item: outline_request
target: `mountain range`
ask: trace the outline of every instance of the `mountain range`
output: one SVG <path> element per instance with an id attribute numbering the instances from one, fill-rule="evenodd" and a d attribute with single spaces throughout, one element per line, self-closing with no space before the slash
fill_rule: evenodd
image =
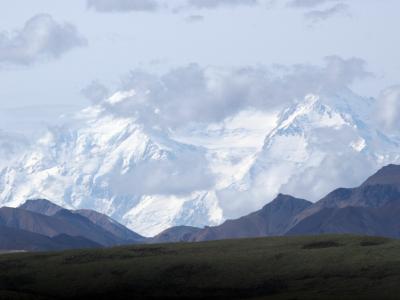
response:
<path id="1" fill-rule="evenodd" d="M 340 188 L 333 191 L 323 198 L 315 203 L 287 195 L 280 194 L 270 203 L 266 205 L 260 210 L 238 219 L 228 220 L 219 226 L 200 228 L 177 227 L 166 230 L 153 238 L 153 242 L 201 241 L 240 238 L 292 235 L 347 234 L 381 236 L 395 238 L 400 238 L 400 221 L 399 217 L 400 209 L 400 165 L 388 165 L 370 177 L 357 188 Z"/>
<path id="2" fill-rule="evenodd" d="M 202 241 L 275 236 L 310 235 L 341 233 L 400 238 L 400 221 L 398 217 L 400 212 L 400 165 L 391 164 L 381 169 L 356 188 L 338 188 L 315 203 L 288 195 L 280 194 L 271 202 L 265 205 L 262 209 L 237 219 L 228 220 L 217 226 L 207 226 L 203 228 L 188 226 L 180 226 L 172 227 L 151 238 L 145 238 L 134 232 L 107 216 L 92 210 L 67 210 L 45 199 L 29 200 L 17 208 L 4 207 L 0 209 L 0 250 L 59 250 L 73 248 L 107 247 L 119 245 L 145 243 L 197 242 Z"/>
<path id="3" fill-rule="evenodd" d="M 273 115 L 257 111 L 247 110 L 218 123 L 205 125 L 197 124 L 173 131 L 149 125 L 139 118 L 131 115 L 115 114 L 114 106 L 122 103 L 134 95 L 134 91 L 120 91 L 102 102 L 87 108 L 75 115 L 73 125 L 53 126 L 36 143 L 27 145 L 23 139 L 13 144 L 8 136 L 0 137 L 0 141 L 9 149 L 0 163 L 0 205 L 18 207 L 27 199 L 48 198 L 60 206 L 74 210 L 89 209 L 108 215 L 131 230 L 148 237 L 156 235 L 169 228 L 177 226 L 200 227 L 218 225 L 228 219 L 234 219 L 260 209 L 280 193 L 292 195 L 315 202 L 337 186 L 359 186 L 366 174 L 370 174 L 390 163 L 400 163 L 400 143 L 397 138 L 385 135 L 369 121 L 374 101 L 356 95 L 347 89 L 337 94 L 311 94 Z"/>
<path id="4" fill-rule="evenodd" d="M 74 248 L 83 248 L 106 247 L 128 244 L 138 243 L 145 240 L 143 237 L 131 231 L 117 222 L 106 216 L 95 211 L 83 210 L 74 211 L 65 209 L 47 200 L 41 199 L 29 200 L 17 208 L 4 207 L 0 208 L 0 249 L 5 250 L 60 250 Z"/>

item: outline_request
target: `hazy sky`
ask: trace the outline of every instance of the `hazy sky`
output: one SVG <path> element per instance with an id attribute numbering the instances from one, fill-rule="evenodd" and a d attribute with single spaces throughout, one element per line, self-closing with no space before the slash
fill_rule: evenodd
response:
<path id="1" fill-rule="evenodd" d="M 170 0 L 166 1 L 146 0 L 70 0 L 66 1 L 42 0 L 1 0 L 0 5 L 0 109 L 42 105 L 67 105 L 86 106 L 89 102 L 80 91 L 96 80 L 111 89 L 119 85 L 120 78 L 130 71 L 139 69 L 149 72 L 167 72 L 173 68 L 195 63 L 203 67 L 239 67 L 281 64 L 285 65 L 304 64 L 322 65 L 326 56 L 336 55 L 344 59 L 359 58 L 366 62 L 368 71 L 373 73 L 375 77 L 358 82 L 354 87 L 359 94 L 376 97 L 381 90 L 400 83 L 400 36 L 398 32 L 400 25 L 400 0 L 278 0 L 274 1 L 238 0 Z"/>

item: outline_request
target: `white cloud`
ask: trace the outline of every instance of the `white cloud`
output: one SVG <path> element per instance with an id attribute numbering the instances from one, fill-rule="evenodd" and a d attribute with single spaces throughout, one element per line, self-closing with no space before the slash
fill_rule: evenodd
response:
<path id="1" fill-rule="evenodd" d="M 203 8 L 215 8 L 223 6 L 228 6 L 249 5 L 254 5 L 258 4 L 258 0 L 188 0 L 188 6 L 189 6 L 202 9 Z"/>
<path id="2" fill-rule="evenodd" d="M 109 91 L 104 85 L 97 81 L 93 81 L 87 86 L 81 90 L 82 95 L 87 99 L 96 104 L 100 102 L 104 99 L 108 97 L 110 93 Z"/>
<path id="3" fill-rule="evenodd" d="M 0 168 L 3 168 L 8 165 L 19 157 L 19 155 L 29 147 L 29 141 L 23 136 L 19 134 L 14 133 L 6 132 L 0 129 Z"/>
<path id="4" fill-rule="evenodd" d="M 7 64 L 28 65 L 42 60 L 58 58 L 70 50 L 76 47 L 85 46 L 87 43 L 86 39 L 82 37 L 74 26 L 68 23 L 58 23 L 49 14 L 39 14 L 27 21 L 23 28 L 14 32 L 0 32 L 0 64 Z"/>
<path id="5" fill-rule="evenodd" d="M 306 13 L 305 12 L 305 17 L 309 19 L 313 22 L 316 22 L 323 21 L 336 15 L 345 14 L 348 10 L 349 9 L 348 5 L 347 5 L 343 3 L 339 3 L 329 8 L 320 10 L 312 10 Z"/>
<path id="6" fill-rule="evenodd" d="M 269 8 L 276 7 L 276 0 L 179 0 L 175 1 L 153 0 L 86 0 L 88 8 L 101 12 L 120 12 L 143 11 L 155 12 L 160 10 L 160 9 L 175 13 L 190 10 L 207 10 L 229 7 L 262 6 Z M 309 10 L 325 4 L 334 3 L 332 7 L 316 10 L 309 11 L 305 14 L 307 18 L 317 21 L 323 20 L 340 13 L 347 11 L 348 6 L 341 2 L 346 0 L 292 0 L 286 3 L 289 7 L 306 9 Z M 195 14 L 185 18 L 186 22 L 195 22 L 202 21 L 205 17 Z"/>
<path id="7" fill-rule="evenodd" d="M 181 151 L 166 159 L 153 161 L 150 160 L 139 163 L 129 172 L 115 177 L 111 183 L 112 189 L 120 193 L 128 195 L 132 193 L 138 194 L 155 195 L 186 195 L 198 190 L 207 190 L 214 186 L 215 182 L 215 176 L 211 171 L 204 152 L 198 151 L 193 147 L 187 146 L 187 149 L 181 149 Z"/>
<path id="8" fill-rule="evenodd" d="M 99 12 L 115 12 L 136 11 L 153 11 L 159 9 L 159 3 L 154 0 L 87 0 L 87 4 L 88 8 L 93 9 Z"/>
<path id="9" fill-rule="evenodd" d="M 289 6 L 297 8 L 314 8 L 321 5 L 332 2 L 345 2 L 345 0 L 292 0 L 288 2 L 288 4 Z"/>
<path id="10" fill-rule="evenodd" d="M 307 11 L 304 14 L 305 17 L 313 22 L 313 23 L 326 20 L 336 15 L 346 14 L 350 9 L 349 5 L 346 4 L 347 0 L 291 0 L 286 4 L 290 7 L 298 9 L 303 9 Z"/>
<path id="11" fill-rule="evenodd" d="M 100 12 L 118 12 L 141 11 L 156 11 L 160 9 L 165 9 L 174 12 L 180 11 L 183 9 L 214 9 L 222 7 L 252 6 L 260 4 L 259 0 L 182 0 L 174 1 L 152 0 L 87 0 L 87 8 Z M 269 4 L 271 0 L 263 0 Z"/>
<path id="12" fill-rule="evenodd" d="M 103 101 L 102 105 L 110 112 L 119 115 L 134 116 L 142 122 L 154 126 L 173 128 L 184 126 L 190 123 L 208 123 L 217 122 L 235 114 L 244 109 L 251 108 L 267 111 L 279 109 L 309 93 L 333 93 L 348 88 L 355 80 L 362 79 L 370 75 L 366 70 L 365 61 L 356 58 L 344 59 L 336 56 L 326 57 L 324 66 L 304 65 L 267 67 L 263 66 L 228 69 L 224 68 L 204 68 L 196 64 L 174 69 L 161 75 L 138 71 L 132 72 L 124 78 L 119 91 L 136 91 L 128 94 L 127 98 L 117 102 Z M 102 91 L 96 92 L 96 84 L 90 87 L 91 95 L 102 95 Z M 99 102 L 97 97 L 94 102 Z"/>
<path id="13" fill-rule="evenodd" d="M 381 129 L 389 133 L 396 134 L 400 134 L 400 85 L 396 85 L 388 88 L 382 91 L 380 95 L 376 104 L 375 113 L 375 119 Z"/>

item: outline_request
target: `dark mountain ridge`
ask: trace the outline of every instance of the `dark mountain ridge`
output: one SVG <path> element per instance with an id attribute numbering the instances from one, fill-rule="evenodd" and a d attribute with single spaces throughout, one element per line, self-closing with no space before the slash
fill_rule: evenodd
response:
<path id="1" fill-rule="evenodd" d="M 54 237 L 59 235 L 64 234 L 74 237 L 80 236 L 88 239 L 98 244 L 105 246 L 111 246 L 124 243 L 123 242 L 100 227 L 94 224 L 89 220 L 81 216 L 72 213 L 67 210 L 61 210 L 52 216 L 48 216 L 18 208 L 2 207 L 4 208 L 0 208 L 0 224 L 10 228 L 20 229 L 50 237 Z"/>
<path id="2" fill-rule="evenodd" d="M 348 207 L 363 208 L 370 208 L 395 207 L 400 206 L 400 166 L 396 165 L 389 165 L 384 167 L 371 176 L 363 183 L 359 187 L 353 188 L 340 188 L 335 190 L 295 217 L 293 222 L 290 227 L 292 228 L 296 226 L 305 219 L 325 209 L 330 208 L 340 209 Z M 335 231 L 331 233 L 337 233 Z M 351 230 L 349 233 L 353 233 Z"/>
<path id="3" fill-rule="evenodd" d="M 213 240 L 292 235 L 310 235 L 339 233 L 382 236 L 400 239 L 400 166 L 390 165 L 381 169 L 356 188 L 340 188 L 333 191 L 314 204 L 306 200 L 293 197 L 289 195 L 280 194 L 271 202 L 258 211 L 234 220 L 228 220 L 218 226 L 199 228 L 187 226 L 179 226 L 170 228 L 152 238 L 145 238 L 132 231 L 105 215 L 91 210 L 67 210 L 45 199 L 29 200 L 18 208 L 4 207 L 0 209 L 0 232 L 5 232 L 0 240 L 0 249 L 25 250 L 49 250 L 82 247 L 111 246 L 135 243 L 150 243 L 193 242 Z"/>
<path id="4" fill-rule="evenodd" d="M 72 212 L 88 219 L 93 223 L 122 240 L 136 242 L 140 242 L 145 240 L 146 238 L 129 229 L 111 218 L 94 210 L 83 209 L 81 210 L 76 210 Z"/>
<path id="5" fill-rule="evenodd" d="M 58 212 L 59 211 L 64 209 L 66 209 L 62 207 L 58 205 L 57 205 L 50 201 L 45 199 L 29 199 L 23 204 L 19 206 L 19 208 L 37 213 L 48 216 L 52 216 Z"/>
<path id="6" fill-rule="evenodd" d="M 106 247 L 136 243 L 145 239 L 137 234 L 105 215 L 89 210 L 81 210 L 77 211 L 65 209 L 45 199 L 39 199 L 37 200 L 28 200 L 18 208 L 4 207 L 0 208 L 0 226 L 2 235 L 0 241 L 0 249 L 7 250 L 26 250 L 30 251 L 47 250 L 57 250 L 81 248 Z"/>
<path id="7" fill-rule="evenodd" d="M 154 237 L 147 240 L 148 243 L 170 243 L 185 242 L 189 242 L 192 240 L 192 236 L 201 231 L 202 229 L 196 227 L 186 226 L 175 226 L 177 227 L 172 227 L 165 230 Z"/>
<path id="8" fill-rule="evenodd" d="M 71 218 L 78 222 L 82 222 L 89 224 L 90 226 L 94 224 L 113 236 L 121 241 L 128 241 L 135 242 L 144 241 L 144 237 L 132 231 L 106 215 L 105 215 L 93 210 L 84 209 L 78 210 L 67 210 L 45 199 L 40 199 L 36 200 L 28 200 L 23 204 L 19 208 L 48 216 L 53 216 L 59 219 L 66 219 Z M 90 223 L 87 223 L 89 219 Z"/>
<path id="9" fill-rule="evenodd" d="M 18 250 L 33 251 L 50 251 L 83 248 L 96 248 L 101 247 L 101 245 L 82 237 L 73 237 L 66 235 L 61 235 L 50 237 L 20 229 L 13 228 L 2 226 L 0 226 L 0 249 L 8 251 Z"/>
<path id="10" fill-rule="evenodd" d="M 399 216 L 400 210 L 400 165 L 391 165 L 384 167 L 371 176 L 357 188 L 339 188 L 333 191 L 314 204 L 305 200 L 286 195 L 280 194 L 271 202 L 258 211 L 235 220 L 228 220 L 221 225 L 195 230 L 190 236 L 186 235 L 184 241 L 199 241 L 225 239 L 290 235 L 308 235 L 340 233 L 383 236 L 395 238 L 400 238 L 400 220 Z M 170 241 L 175 242 L 180 240 L 174 236 L 169 234 Z M 168 229 L 170 233 L 174 230 Z"/>
<path id="11" fill-rule="evenodd" d="M 227 220 L 222 225 L 213 227 L 207 227 L 195 233 L 190 239 L 192 241 L 198 241 L 222 239 L 244 238 L 266 236 L 276 236 L 283 235 L 287 230 L 293 218 L 301 212 L 312 205 L 312 203 L 306 200 L 297 198 L 287 195 L 279 194 L 275 200 L 265 206 L 260 210 L 235 220 Z"/>

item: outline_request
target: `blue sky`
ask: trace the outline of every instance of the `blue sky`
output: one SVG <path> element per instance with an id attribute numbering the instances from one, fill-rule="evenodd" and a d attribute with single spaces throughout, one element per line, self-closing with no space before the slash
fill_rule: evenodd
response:
<path id="1" fill-rule="evenodd" d="M 82 107 L 88 105 L 90 101 L 80 92 L 95 80 L 110 89 L 118 88 L 121 79 L 132 70 L 161 73 L 192 63 L 205 67 L 235 67 L 307 64 L 322 65 L 326 56 L 335 55 L 347 59 L 354 57 L 364 60 L 373 77 L 352 83 L 353 88 L 361 95 L 376 97 L 386 88 L 400 83 L 400 61 L 397 56 L 400 51 L 399 18 L 400 4 L 399 0 L 278 0 L 274 1 L 174 0 L 165 1 L 135 0 L 94 0 L 90 1 L 76 0 L 63 1 L 43 0 L 28 1 L 22 0 L 4 1 L 0 2 L 0 109 L 46 105 L 55 106 L 61 110 L 64 105 Z M 39 18 L 41 29 L 51 31 L 42 45 L 35 45 L 38 36 L 29 37 L 38 33 L 30 30 L 32 18 Z M 20 43 L 21 35 L 24 42 L 19 46 L 14 45 Z M 31 47 L 27 53 L 24 48 Z"/>

